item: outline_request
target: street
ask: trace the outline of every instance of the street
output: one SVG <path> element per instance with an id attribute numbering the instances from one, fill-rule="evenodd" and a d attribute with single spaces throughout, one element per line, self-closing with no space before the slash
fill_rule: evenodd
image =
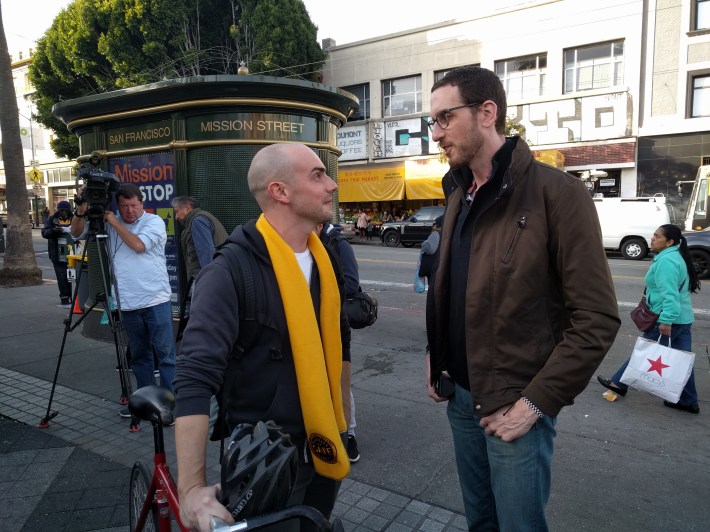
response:
<path id="1" fill-rule="evenodd" d="M 665 408 L 659 398 L 633 391 L 612 404 L 601 397 L 604 389 L 593 379 L 574 405 L 564 409 L 558 418 L 551 499 L 547 509 L 552 530 L 706 530 L 710 517 L 707 475 L 710 464 L 710 412 L 709 305 L 710 282 L 704 291 L 693 297 L 696 319 L 693 329 L 696 377 L 701 411 L 699 417 Z M 463 512 L 444 404 L 436 404 L 427 397 L 424 382 L 424 320 L 425 294 L 416 294 L 411 285 L 419 248 L 387 248 L 376 243 L 362 244 L 355 241 L 353 247 L 360 266 L 361 286 L 379 299 L 379 320 L 370 328 L 352 332 L 353 385 L 357 415 L 357 436 L 362 459 L 351 468 L 351 479 L 458 512 Z M 77 387 L 77 375 L 81 375 L 81 391 L 115 402 L 119 392 L 111 345 L 94 341 L 89 349 L 75 337 L 78 332 L 70 333 L 58 383 L 68 387 Z M 617 340 L 598 371 L 608 377 L 629 355 L 638 334 L 627 315 L 641 297 L 644 276 L 651 262 L 608 258 L 623 321 Z M 3 352 L 3 366 L 51 382 L 63 331 L 61 322 L 65 311 L 56 308 L 56 324 L 45 323 L 37 330 L 47 348 L 41 352 Z M 45 279 L 52 280 L 54 273 L 46 257 L 46 243 L 35 230 L 35 246 Z M 149 430 L 139 436 L 149 441 Z M 148 443 L 145 458 L 151 456 Z"/>

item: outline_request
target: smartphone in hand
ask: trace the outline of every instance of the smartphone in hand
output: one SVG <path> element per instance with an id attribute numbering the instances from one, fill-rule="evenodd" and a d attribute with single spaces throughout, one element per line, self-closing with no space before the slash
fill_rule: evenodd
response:
<path id="1" fill-rule="evenodd" d="M 440 397 L 445 398 L 452 397 L 455 392 L 455 384 L 453 380 L 445 370 L 436 382 L 434 386 L 436 394 Z"/>

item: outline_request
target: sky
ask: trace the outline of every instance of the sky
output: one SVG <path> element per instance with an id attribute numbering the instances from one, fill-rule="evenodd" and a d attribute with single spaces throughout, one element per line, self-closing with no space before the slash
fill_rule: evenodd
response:
<path id="1" fill-rule="evenodd" d="M 431 0 L 358 0 L 354 2 L 327 0 L 303 0 L 311 19 L 318 28 L 318 43 L 329 37 L 335 39 L 339 45 L 456 18 L 465 18 L 474 7 L 466 7 L 462 1 L 455 9 L 451 4 L 444 10 L 437 10 Z M 1 0 L 3 22 L 10 52 L 16 57 L 18 51 L 26 51 L 34 47 L 33 43 L 50 27 L 54 17 L 72 0 Z M 499 8 L 506 4 L 524 3 L 526 0 L 497 0 L 494 5 Z M 468 6 L 475 6 L 478 2 L 471 2 Z"/>

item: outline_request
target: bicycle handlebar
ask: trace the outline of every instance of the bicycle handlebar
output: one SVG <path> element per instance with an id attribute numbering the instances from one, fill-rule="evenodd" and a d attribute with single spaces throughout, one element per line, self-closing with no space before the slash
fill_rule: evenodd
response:
<path id="1" fill-rule="evenodd" d="M 331 524 L 319 511 L 311 507 L 303 505 L 297 505 L 270 513 L 252 517 L 232 524 L 228 524 L 216 517 L 212 517 L 210 524 L 210 528 L 212 532 L 238 532 L 257 529 L 294 518 L 306 519 L 310 521 L 320 530 L 324 532 L 343 532 L 343 526 L 340 519 L 335 518 Z"/>

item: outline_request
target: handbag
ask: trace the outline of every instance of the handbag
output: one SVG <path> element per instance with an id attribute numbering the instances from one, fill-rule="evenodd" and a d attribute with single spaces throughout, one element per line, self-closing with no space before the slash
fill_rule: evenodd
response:
<path id="1" fill-rule="evenodd" d="M 677 403 L 692 371 L 695 358 L 695 354 L 664 346 L 656 341 L 638 337 L 632 355 L 622 376 L 620 382 L 632 387 L 652 394 L 673 403 Z"/>
<path id="2" fill-rule="evenodd" d="M 354 329 L 361 329 L 372 325 L 377 319 L 378 303 L 376 299 L 368 294 L 360 290 L 351 297 L 345 299 L 345 310 L 350 327 Z"/>
<path id="3" fill-rule="evenodd" d="M 630 313 L 631 318 L 636 325 L 639 331 L 643 332 L 647 332 L 652 330 L 656 324 L 657 321 L 660 314 L 651 311 L 646 302 L 645 289 L 644 293 L 639 303 Z"/>

